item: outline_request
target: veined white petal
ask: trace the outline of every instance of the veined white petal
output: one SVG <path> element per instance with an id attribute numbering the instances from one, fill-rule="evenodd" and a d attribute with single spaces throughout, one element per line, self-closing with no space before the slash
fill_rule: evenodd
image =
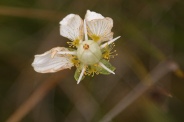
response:
<path id="1" fill-rule="evenodd" d="M 54 48 L 40 55 L 35 55 L 35 58 L 32 64 L 33 67 L 36 72 L 44 73 L 48 73 L 57 72 L 57 71 L 65 69 L 70 68 L 74 65 L 73 64 L 70 60 L 70 56 L 72 55 L 63 55 L 56 53 L 59 52 L 64 51 L 68 51 L 68 49 L 63 47 L 58 47 Z M 55 53 L 54 57 L 53 54 L 53 53 Z"/>
<path id="2" fill-rule="evenodd" d="M 101 14 L 88 10 L 87 11 L 85 17 L 86 22 L 87 21 L 90 21 L 96 19 L 104 19 L 104 18 Z"/>
<path id="3" fill-rule="evenodd" d="M 61 22 L 60 20 L 60 34 L 65 37 L 71 40 L 72 41 L 79 40 L 83 40 L 83 21 L 80 17 L 79 15 L 71 14 L 67 15 Z"/>
<path id="4" fill-rule="evenodd" d="M 111 18 L 107 17 L 103 19 L 97 19 L 89 21 L 87 21 L 87 23 L 88 35 L 95 41 L 101 43 L 101 42 L 111 40 L 113 37 L 113 32 L 112 34 L 111 30 L 113 26 L 113 20 Z"/>

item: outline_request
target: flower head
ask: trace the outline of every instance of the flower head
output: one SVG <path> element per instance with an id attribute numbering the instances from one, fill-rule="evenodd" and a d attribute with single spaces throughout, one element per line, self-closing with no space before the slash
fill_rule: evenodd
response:
<path id="1" fill-rule="evenodd" d="M 76 65 L 76 71 L 74 76 L 78 83 L 86 76 L 84 75 L 89 75 L 94 76 L 94 74 L 110 74 L 110 73 L 114 74 L 115 67 L 112 66 L 109 62 L 110 58 L 115 56 L 113 50 L 114 46 L 113 42 L 117 40 L 120 36 L 113 39 L 113 32 L 111 32 L 113 25 L 113 20 L 108 17 L 103 17 L 101 14 L 88 10 L 83 21 L 79 15 L 74 14 L 70 14 L 65 17 L 60 23 L 60 34 L 64 37 L 68 38 L 71 42 L 66 42 L 69 44 L 69 48 L 61 47 L 56 47 L 40 55 L 36 55 L 32 65 L 35 71 L 42 73 L 50 73 L 69 68 Z"/>

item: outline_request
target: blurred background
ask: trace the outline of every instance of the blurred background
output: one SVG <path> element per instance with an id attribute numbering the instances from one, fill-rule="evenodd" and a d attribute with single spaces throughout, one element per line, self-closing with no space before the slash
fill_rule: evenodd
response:
<path id="1" fill-rule="evenodd" d="M 184 69 L 184 0 L 141 0 L 137 1 L 129 0 L 37 0 L 0 0 L 0 122 L 61 122 L 131 122 L 184 122 L 184 75 L 182 69 Z M 75 68 L 65 70 L 51 74 L 40 74 L 34 71 L 31 65 L 35 54 L 40 54 L 57 46 L 66 47 L 68 39 L 60 36 L 59 31 L 59 21 L 67 15 L 71 13 L 77 14 L 84 18 L 87 9 L 103 14 L 101 15 L 112 18 L 114 22 L 114 26 L 112 30 L 114 33 L 114 37 L 120 36 L 122 37 L 115 42 L 118 55 L 110 61 L 116 68 L 115 75 L 97 75 L 94 77 L 87 77 L 77 86 L 74 76 Z"/>

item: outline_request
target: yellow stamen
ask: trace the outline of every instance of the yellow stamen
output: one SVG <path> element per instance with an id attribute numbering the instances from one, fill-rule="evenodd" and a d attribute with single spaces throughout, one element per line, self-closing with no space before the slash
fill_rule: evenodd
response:
<path id="1" fill-rule="evenodd" d="M 94 40 L 92 41 L 98 42 L 100 39 L 100 37 L 96 35 L 92 35 L 91 38 Z"/>
<path id="2" fill-rule="evenodd" d="M 80 63 L 80 62 L 76 56 L 72 56 L 71 61 L 76 67 L 79 67 Z"/>
<path id="3" fill-rule="evenodd" d="M 118 55 L 113 53 L 116 53 L 116 50 L 113 51 L 113 48 L 116 46 L 113 44 L 110 45 L 106 45 L 103 50 L 102 57 L 105 59 L 109 60 L 110 58 L 114 58 L 114 57 Z"/>
<path id="4" fill-rule="evenodd" d="M 77 47 L 79 44 L 80 40 L 79 39 L 75 39 L 75 40 L 71 42 L 67 42 L 69 45 L 69 47 Z"/>
<path id="5" fill-rule="evenodd" d="M 85 75 L 91 76 L 90 75 L 93 77 L 96 73 L 98 76 L 99 72 L 97 69 L 98 67 L 97 68 L 98 64 L 93 64 L 95 65 L 91 65 L 87 67 Z"/>

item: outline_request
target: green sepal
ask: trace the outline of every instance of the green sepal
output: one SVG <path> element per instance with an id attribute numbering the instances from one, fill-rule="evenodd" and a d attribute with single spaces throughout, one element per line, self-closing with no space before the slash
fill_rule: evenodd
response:
<path id="1" fill-rule="evenodd" d="M 107 60 L 103 59 L 99 61 L 102 63 L 108 68 L 113 71 L 116 69 L 115 67 L 110 64 Z M 100 66 L 98 67 L 99 69 L 98 70 L 100 74 L 101 74 L 107 75 L 112 74 Z"/>
<path id="2" fill-rule="evenodd" d="M 76 69 L 74 76 L 75 80 L 78 81 L 79 77 L 81 73 L 82 72 L 78 69 Z M 85 78 L 84 74 L 81 80 L 83 80 Z"/>

